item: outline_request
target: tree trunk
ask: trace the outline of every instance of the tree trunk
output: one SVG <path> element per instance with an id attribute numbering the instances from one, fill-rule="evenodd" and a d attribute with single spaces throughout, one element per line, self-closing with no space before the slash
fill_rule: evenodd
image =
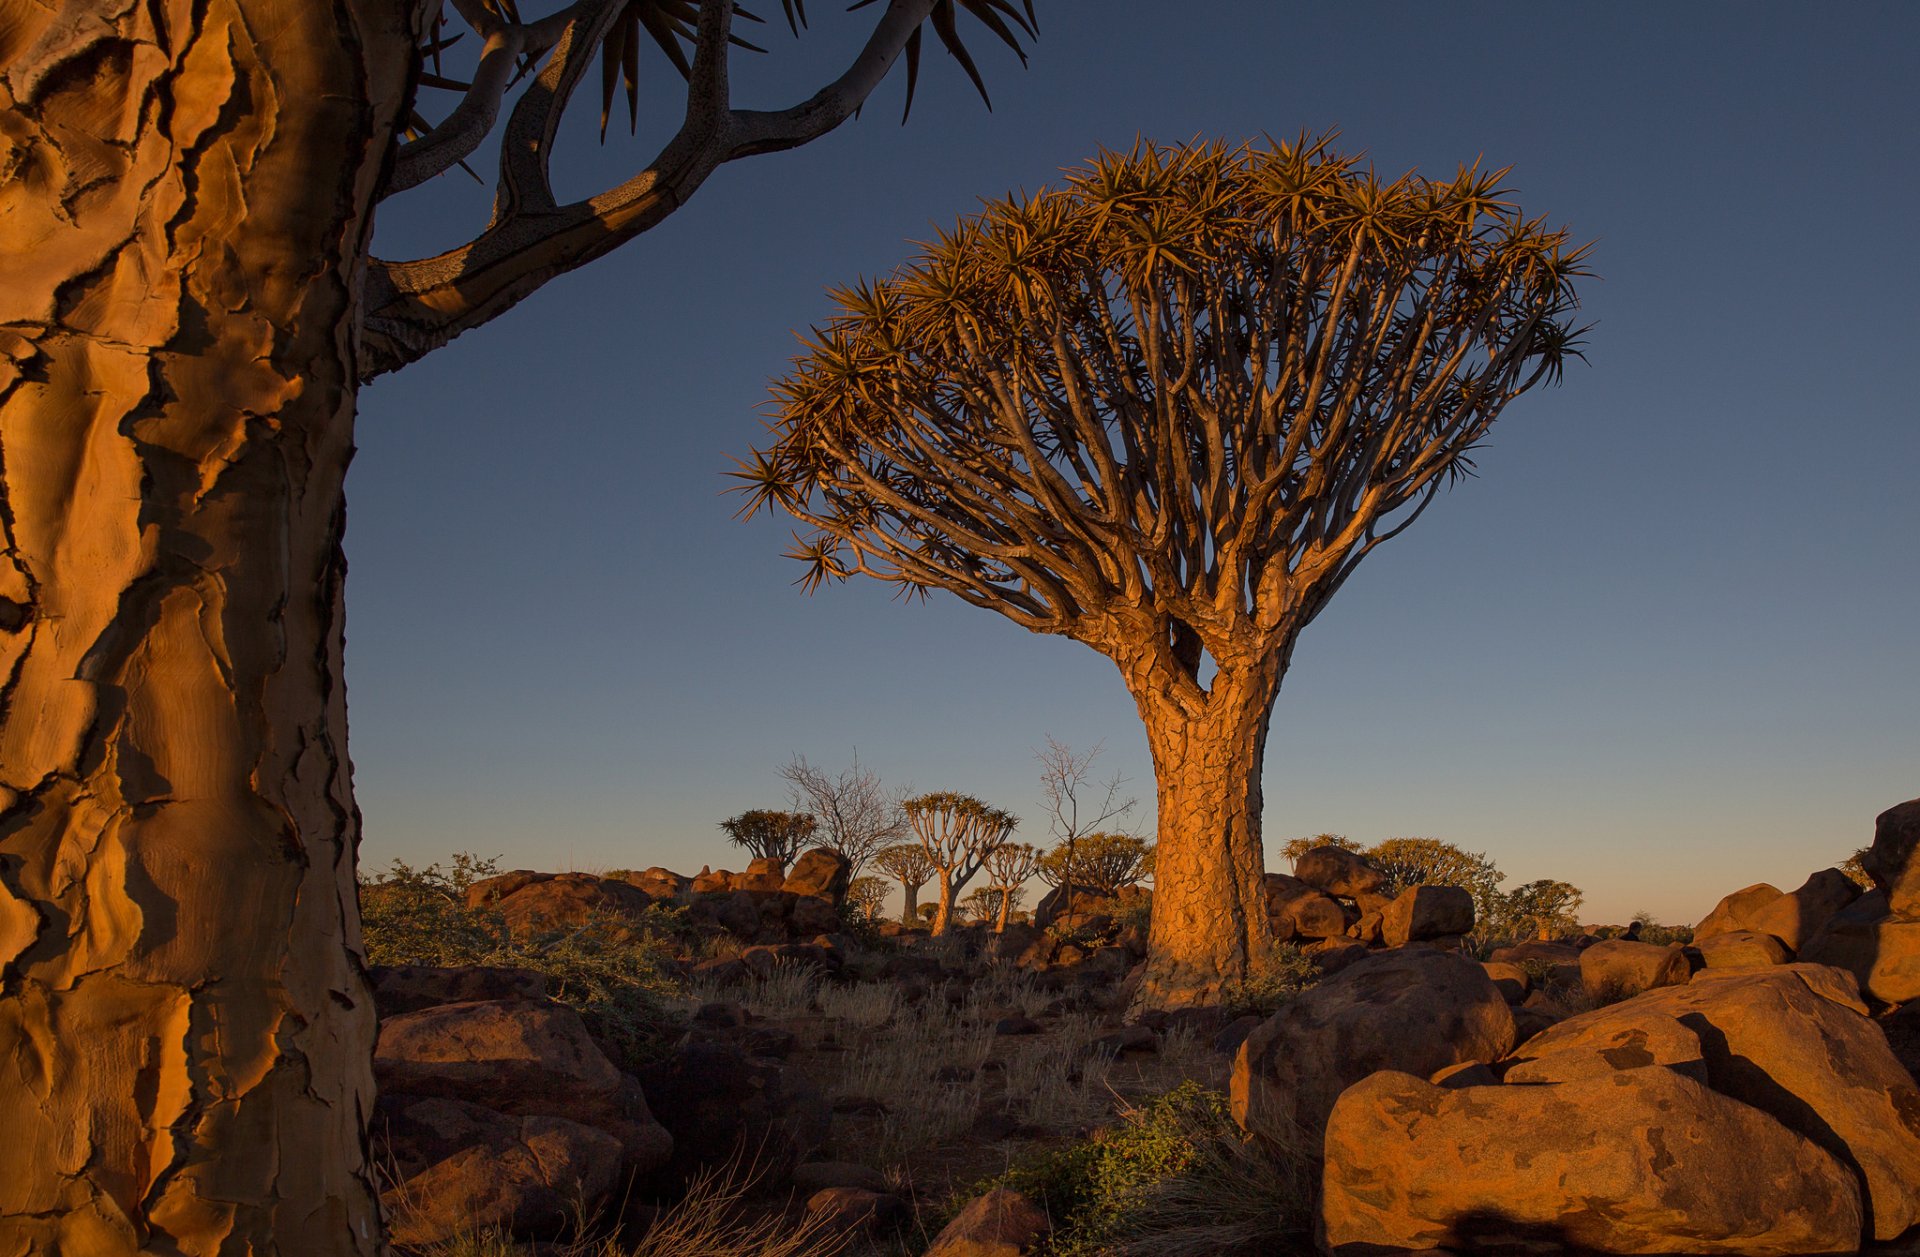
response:
<path id="1" fill-rule="evenodd" d="M 932 922 L 931 935 L 938 936 L 943 934 L 948 930 L 956 889 L 950 874 L 943 871 L 934 878 L 938 895 L 936 912 Z"/>
<path id="2" fill-rule="evenodd" d="M 918 909 L 918 893 L 924 883 L 903 883 L 904 902 L 903 923 L 910 925 L 917 925 L 919 920 Z"/>
<path id="3" fill-rule="evenodd" d="M 1012 888 L 1000 888 L 1001 898 L 998 908 L 995 929 L 996 934 L 1003 933 L 1009 921 L 1012 905 Z"/>
<path id="4" fill-rule="evenodd" d="M 1135 1010 L 1166 1009 L 1217 1003 L 1223 994 L 1265 972 L 1271 963 L 1272 933 L 1265 913 L 1261 770 L 1272 707 L 1285 659 L 1271 659 L 1243 670 L 1221 671 L 1198 701 L 1176 702 L 1153 669 L 1131 674 L 1129 681 L 1146 726 L 1156 777 L 1158 824 L 1148 961 L 1144 981 L 1132 1000 Z"/>
<path id="5" fill-rule="evenodd" d="M 384 1244 L 366 1140 L 374 1019 L 361 957 L 354 868 L 359 821 L 350 788 L 342 662 L 342 483 L 351 450 L 355 379 L 354 302 L 380 168 L 405 100 L 419 15 L 400 4 L 161 0 L 140 4 L 15 5 L 0 16 L 0 689 L 0 1253 L 376 1254 Z"/>

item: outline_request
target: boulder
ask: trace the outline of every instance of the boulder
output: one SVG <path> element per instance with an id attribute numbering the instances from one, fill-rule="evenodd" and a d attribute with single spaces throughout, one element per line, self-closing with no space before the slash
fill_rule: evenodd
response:
<path id="1" fill-rule="evenodd" d="M 841 1186 L 825 1188 L 812 1193 L 806 1202 L 805 1211 L 810 1222 L 815 1221 L 830 1234 L 844 1236 L 869 1235 L 905 1220 L 907 1212 L 905 1202 L 898 1196 L 886 1191 Z"/>
<path id="2" fill-rule="evenodd" d="M 1361 914 L 1357 921 L 1349 929 L 1348 934 L 1363 944 L 1380 944 L 1383 940 L 1384 910 L 1371 910 Z"/>
<path id="3" fill-rule="evenodd" d="M 1095 927 L 1102 918 L 1110 925 L 1112 918 L 1120 911 L 1120 903 L 1117 897 L 1103 891 L 1076 885 L 1070 897 L 1063 893 L 1064 887 L 1055 886 L 1044 895 L 1034 909 L 1033 923 L 1043 931 L 1055 926 L 1067 930 Z"/>
<path id="4" fill-rule="evenodd" d="M 716 902 L 713 915 L 716 922 L 737 938 L 751 940 L 758 937 L 762 928 L 762 916 L 758 900 L 750 891 L 740 890 L 731 893 Z"/>
<path id="5" fill-rule="evenodd" d="M 1860 895 L 1859 887 L 1836 867 L 1816 871 L 1799 889 L 1756 907 L 1749 915 L 1752 931 L 1776 937 L 1790 951 L 1796 951 L 1837 913 Z"/>
<path id="6" fill-rule="evenodd" d="M 789 909 L 787 915 L 793 935 L 801 937 L 837 933 L 843 925 L 834 900 L 822 897 L 805 896 L 788 898 Z"/>
<path id="7" fill-rule="evenodd" d="M 464 891 L 462 897 L 464 906 L 470 909 L 483 908 L 529 885 L 552 879 L 557 875 L 529 870 L 514 870 L 506 873 L 472 882 Z"/>
<path id="8" fill-rule="evenodd" d="M 1687 983 L 1692 971 L 1683 947 L 1678 944 L 1659 945 L 1616 939 L 1598 941 L 1580 953 L 1581 984 L 1588 996 L 1595 999 L 1624 998 L 1655 988 Z"/>
<path id="9" fill-rule="evenodd" d="M 579 1105 L 608 1099 L 619 1089 L 621 1074 L 591 1037 L 576 1011 L 564 1005 L 523 1000 L 489 1000 L 440 1005 L 386 1019 L 380 1026 L 374 1061 L 375 1079 L 383 1091 L 469 1100 L 509 1114 L 567 1114 Z"/>
<path id="10" fill-rule="evenodd" d="M 1344 939 L 1349 925 L 1349 920 L 1341 907 L 1333 898 L 1317 892 L 1295 898 L 1287 907 L 1286 915 L 1294 936 L 1315 940 Z"/>
<path id="11" fill-rule="evenodd" d="M 1855 1252 L 1860 1240 L 1863 1207 L 1853 1176 L 1828 1153 L 1766 1114 L 1658 1065 L 1552 1085 L 1442 1088 L 1404 1072 L 1378 1072 L 1347 1089 L 1333 1110 L 1326 1130 L 1322 1214 L 1325 1248 L 1337 1257 L 1446 1250 L 1464 1252 L 1727 1253 L 1748 1256 Z"/>
<path id="12" fill-rule="evenodd" d="M 1882 1004 L 1901 1004 L 1920 999 L 1920 916 L 1886 913 L 1884 895 L 1876 889 L 1833 917 L 1803 948 L 1802 960 L 1844 969 L 1853 975 L 1863 991 Z"/>
<path id="13" fill-rule="evenodd" d="M 1920 1092 L 1867 1012 L 1847 974 L 1821 965 L 1798 963 L 1763 969 L 1701 971 L 1688 985 L 1652 991 L 1634 999 L 1570 1019 L 1527 1044 L 1527 1054 L 1545 1059 L 1542 1045 L 1605 1042 L 1608 1036 L 1637 1028 L 1651 1032 L 1666 1019 L 1676 1021 L 1698 1039 L 1708 1083 L 1713 1090 L 1764 1112 L 1829 1152 L 1861 1176 L 1874 1239 L 1891 1239 L 1920 1221 Z"/>
<path id="14" fill-rule="evenodd" d="M 614 923 L 618 936 L 635 938 L 652 902 L 650 895 L 627 882 L 581 874 L 561 874 L 534 882 L 496 899 L 493 907 L 517 935 L 577 929 L 594 917 Z"/>
<path id="15" fill-rule="evenodd" d="M 1693 940 L 1696 945 L 1717 934 L 1738 930 L 1751 930 L 1754 913 L 1782 896 L 1782 892 L 1776 887 L 1766 882 L 1748 886 L 1723 897 L 1709 914 L 1694 927 Z"/>
<path id="16" fill-rule="evenodd" d="M 1877 817 L 1874 840 L 1862 858 L 1862 866 L 1877 888 L 1885 894 L 1891 911 L 1911 917 L 1920 917 L 1920 798 L 1889 808 Z"/>
<path id="17" fill-rule="evenodd" d="M 1515 1084 L 1566 1083 L 1654 1065 L 1664 1066 L 1705 1084 L 1709 1081 L 1700 1037 L 1670 1014 L 1639 1013 L 1631 1019 L 1613 1014 L 1609 1009 L 1564 1019 L 1525 1041 L 1499 1068 L 1504 1081 Z"/>
<path id="18" fill-rule="evenodd" d="M 824 1142 L 832 1116 L 828 1103 L 799 1076 L 770 1061 L 749 1058 L 736 1044 L 686 1039 L 663 1058 L 636 1071 L 649 1108 L 675 1140 L 669 1169 L 679 1178 L 737 1155 L 753 1156 L 782 1176 L 798 1156 Z"/>
<path id="19" fill-rule="evenodd" d="M 1330 895 L 1357 900 L 1364 896 L 1384 898 L 1383 892 L 1387 884 L 1387 876 L 1356 853 L 1331 845 L 1312 848 L 1294 861 L 1294 877 Z"/>
<path id="20" fill-rule="evenodd" d="M 1321 892 L 1298 878 L 1288 875 L 1268 872 L 1264 874 L 1263 887 L 1264 906 L 1276 941 L 1288 941 L 1298 936 L 1289 911 L 1296 901 L 1308 897 L 1321 897 Z"/>
<path id="21" fill-rule="evenodd" d="M 1357 1080 L 1379 1069 L 1401 1069 L 1426 1077 L 1449 1065 L 1470 1061 L 1493 1062 L 1514 1046 L 1515 1023 L 1505 999 L 1477 963 L 1447 953 L 1417 949 L 1380 953 L 1353 964 L 1298 995 L 1248 1035 L 1236 1054 L 1231 1083 L 1232 1112 L 1242 1127 L 1284 1147 L 1315 1136 L 1340 1092 Z"/>
<path id="22" fill-rule="evenodd" d="M 1517 963 L 1503 961 L 1480 962 L 1482 968 L 1508 1003 L 1516 1005 L 1522 1003 L 1531 991 L 1531 980 L 1526 970 Z"/>
<path id="23" fill-rule="evenodd" d="M 656 865 L 643 871 L 628 871 L 615 875 L 618 879 L 633 885 L 645 892 L 656 901 L 685 902 L 692 892 L 693 879 Z"/>
<path id="24" fill-rule="evenodd" d="M 1470 893 L 1462 887 L 1421 885 L 1410 888 L 1391 901 L 1383 911 L 1382 937 L 1387 946 L 1401 946 L 1411 941 L 1428 940 L 1470 933 L 1474 923 L 1473 901 Z"/>
<path id="25" fill-rule="evenodd" d="M 540 1001 L 546 997 L 545 978 L 537 972 L 517 968 L 486 966 L 439 966 L 403 965 L 395 966 L 371 966 L 368 971 L 377 1010 L 386 1018 L 438 1005 L 483 1000 L 519 999 Z"/>
<path id="26" fill-rule="evenodd" d="M 784 880 L 782 887 L 788 894 L 826 899 L 837 905 L 845 899 L 851 875 L 851 866 L 846 857 L 826 847 L 815 847 L 801 854 Z"/>
<path id="27" fill-rule="evenodd" d="M 1051 1224 L 1044 1210 L 1020 1192 L 1006 1188 L 998 1188 L 969 1202 L 935 1238 L 923 1257 L 1016 1257 L 1034 1251 L 1051 1231 Z"/>
<path id="28" fill-rule="evenodd" d="M 396 1170 L 396 1184 L 382 1193 L 393 1241 L 428 1246 L 489 1225 L 526 1238 L 549 1238 L 574 1218 L 577 1203 L 593 1210 L 615 1186 L 621 1162 L 621 1147 L 610 1134 L 553 1115 L 511 1116 L 477 1105 L 449 1099 L 382 1095 L 374 1128 Z"/>
<path id="29" fill-rule="evenodd" d="M 1718 933 L 1703 941 L 1695 943 L 1688 951 L 1699 956 L 1704 968 L 1747 968 L 1766 967 L 1786 963 L 1792 959 L 1792 952 L 1775 934 L 1742 929 Z"/>
<path id="30" fill-rule="evenodd" d="M 731 889 L 761 895 L 776 894 L 782 890 L 787 876 L 780 860 L 769 857 L 757 857 L 751 860 L 746 871 L 732 875 L 730 882 Z"/>
<path id="31" fill-rule="evenodd" d="M 1524 965 L 1530 962 L 1546 967 L 1548 982 L 1554 985 L 1570 987 L 1579 984 L 1581 949 L 1568 944 L 1536 940 L 1494 949 L 1488 960 Z"/>

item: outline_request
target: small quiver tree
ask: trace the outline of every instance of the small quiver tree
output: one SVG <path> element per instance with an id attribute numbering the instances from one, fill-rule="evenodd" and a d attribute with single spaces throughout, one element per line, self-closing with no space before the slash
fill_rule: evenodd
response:
<path id="1" fill-rule="evenodd" d="M 863 921 L 872 922 L 877 918 L 884 904 L 888 891 L 885 879 L 869 876 L 863 876 L 852 880 L 848 887 L 847 902 L 861 911 Z"/>
<path id="2" fill-rule="evenodd" d="M 1133 835 L 1098 832 L 1081 836 L 1074 844 L 1061 843 L 1050 850 L 1039 860 L 1037 875 L 1050 886 L 1083 888 L 1100 894 L 1113 895 L 1135 885 L 1152 873 L 1154 844 Z"/>
<path id="3" fill-rule="evenodd" d="M 985 865 L 990 887 L 1001 893 L 995 923 L 996 934 L 1004 931 L 1022 886 L 1035 875 L 1042 857 L 1038 849 L 1029 844 L 1008 842 L 1000 845 L 987 855 Z"/>
<path id="4" fill-rule="evenodd" d="M 935 871 L 938 900 L 931 933 L 941 935 L 948 929 L 956 896 L 980 870 L 993 850 L 1004 843 L 1018 824 L 1018 818 L 972 797 L 949 792 L 934 792 L 906 800 L 902 806 L 909 823 Z"/>
<path id="5" fill-rule="evenodd" d="M 731 841 L 757 858 L 774 859 L 785 870 L 804 846 L 808 844 L 817 828 L 817 820 L 808 813 L 767 810 L 750 810 L 718 823 Z"/>
<path id="6" fill-rule="evenodd" d="M 910 925 L 919 923 L 918 892 L 936 874 L 936 870 L 925 848 L 917 842 L 889 845 L 877 852 L 873 862 L 876 867 L 901 883 L 904 896 L 902 921 Z"/>
<path id="7" fill-rule="evenodd" d="M 1114 659 L 1145 723 L 1156 774 L 1160 868 L 1142 1007 L 1208 1002 L 1272 962 L 1263 888 L 1261 768 L 1271 709 L 1299 634 L 1371 551 L 1409 525 L 1454 477 L 1503 407 L 1576 354 L 1572 287 L 1583 251 L 1501 200 L 1501 171 L 1387 181 L 1306 138 L 1272 147 L 1205 145 L 1103 153 L 1058 189 L 991 203 L 888 278 L 837 291 L 838 309 L 774 389 L 773 441 L 741 465 L 750 505 L 776 505 L 811 529 L 794 547 L 808 588 L 860 572 L 919 594 L 939 588 L 1039 632 L 1071 636 Z"/>
<path id="8" fill-rule="evenodd" d="M 1501 923 L 1507 936 L 1517 940 L 1532 938 L 1548 940 L 1564 937 L 1578 930 L 1577 912 L 1584 899 L 1583 893 L 1571 884 L 1551 879 L 1540 879 L 1520 886 L 1505 896 Z"/>

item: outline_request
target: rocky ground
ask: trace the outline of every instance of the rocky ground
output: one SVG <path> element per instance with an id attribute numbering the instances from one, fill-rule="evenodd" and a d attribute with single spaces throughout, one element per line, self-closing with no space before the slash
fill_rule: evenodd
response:
<path id="1" fill-rule="evenodd" d="M 1226 1007 L 1128 1020 L 1124 1013 L 1145 945 L 1145 899 L 1056 895 L 1001 936 L 975 926 L 938 939 L 904 927 L 849 928 L 843 863 L 825 851 L 743 873 L 505 874 L 466 887 L 464 907 L 533 931 L 612 921 L 651 940 L 668 904 L 677 930 L 652 1036 L 609 1033 L 607 1018 L 549 997 L 550 975 L 505 966 L 379 968 L 378 1141 L 397 1241 L 422 1249 L 488 1230 L 534 1243 L 608 1237 L 633 1254 L 921 1254 L 1300 1252 L 1697 1252 L 1773 1254 L 1908 1250 L 1920 1226 L 1920 800 L 1883 814 L 1865 864 L 1873 889 L 1823 869 L 1790 893 L 1762 885 L 1730 893 L 1681 945 L 1590 936 L 1469 953 L 1472 901 L 1455 887 L 1417 887 L 1388 899 L 1378 873 L 1350 853 L 1322 847 L 1269 881 L 1269 916 L 1288 943 L 1285 976 Z"/>

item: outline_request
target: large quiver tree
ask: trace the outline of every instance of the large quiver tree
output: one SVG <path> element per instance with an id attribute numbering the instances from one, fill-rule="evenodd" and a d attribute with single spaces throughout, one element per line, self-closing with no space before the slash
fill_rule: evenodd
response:
<path id="1" fill-rule="evenodd" d="M 1167 1006 L 1209 1000 L 1266 964 L 1260 772 L 1271 707 L 1298 636 L 1365 556 L 1421 513 L 1511 399 L 1558 372 L 1577 341 L 1568 318 L 1582 250 L 1500 200 L 1501 171 L 1387 181 L 1306 139 L 1270 147 L 1153 147 L 1102 155 L 1055 190 L 989 204 L 890 277 L 837 292 L 839 308 L 776 387 L 773 441 L 741 467 L 752 507 L 777 504 L 810 528 L 795 544 L 808 588 L 860 572 L 920 593 L 940 588 L 1034 630 L 1082 640 L 1115 660 L 1144 720 L 1156 773 L 1159 837 L 1150 963 L 1140 1002 Z"/>
<path id="2" fill-rule="evenodd" d="M 366 1144 L 374 1025 L 359 936 L 354 867 L 359 828 L 347 761 L 342 608 L 343 493 L 359 382 L 418 358 L 668 217 L 725 161 L 807 143 L 851 116 L 927 23 L 964 62 L 955 17 L 966 12 L 1012 43 L 1032 14 L 1003 0 L 889 0 L 861 51 L 816 93 L 780 111 L 734 109 L 728 90 L 734 6 L 694 0 L 579 0 L 523 22 L 510 0 L 302 3 L 266 0 L 30 3 L 0 5 L 0 1133 L 0 1253 L 376 1253 L 384 1243 Z M 606 105 L 654 43 L 686 72 L 686 107 L 656 154 L 623 183 L 573 204 L 558 204 L 547 172 L 561 114 L 598 60 Z M 387 263 L 368 252 L 375 201 L 452 168 L 502 130 L 493 217 L 475 239 L 436 258 Z M 414 100 L 421 87 L 455 91 L 451 111 Z M 458 50 L 438 14 L 472 28 Z M 453 57 L 478 47 L 462 82 Z"/>

